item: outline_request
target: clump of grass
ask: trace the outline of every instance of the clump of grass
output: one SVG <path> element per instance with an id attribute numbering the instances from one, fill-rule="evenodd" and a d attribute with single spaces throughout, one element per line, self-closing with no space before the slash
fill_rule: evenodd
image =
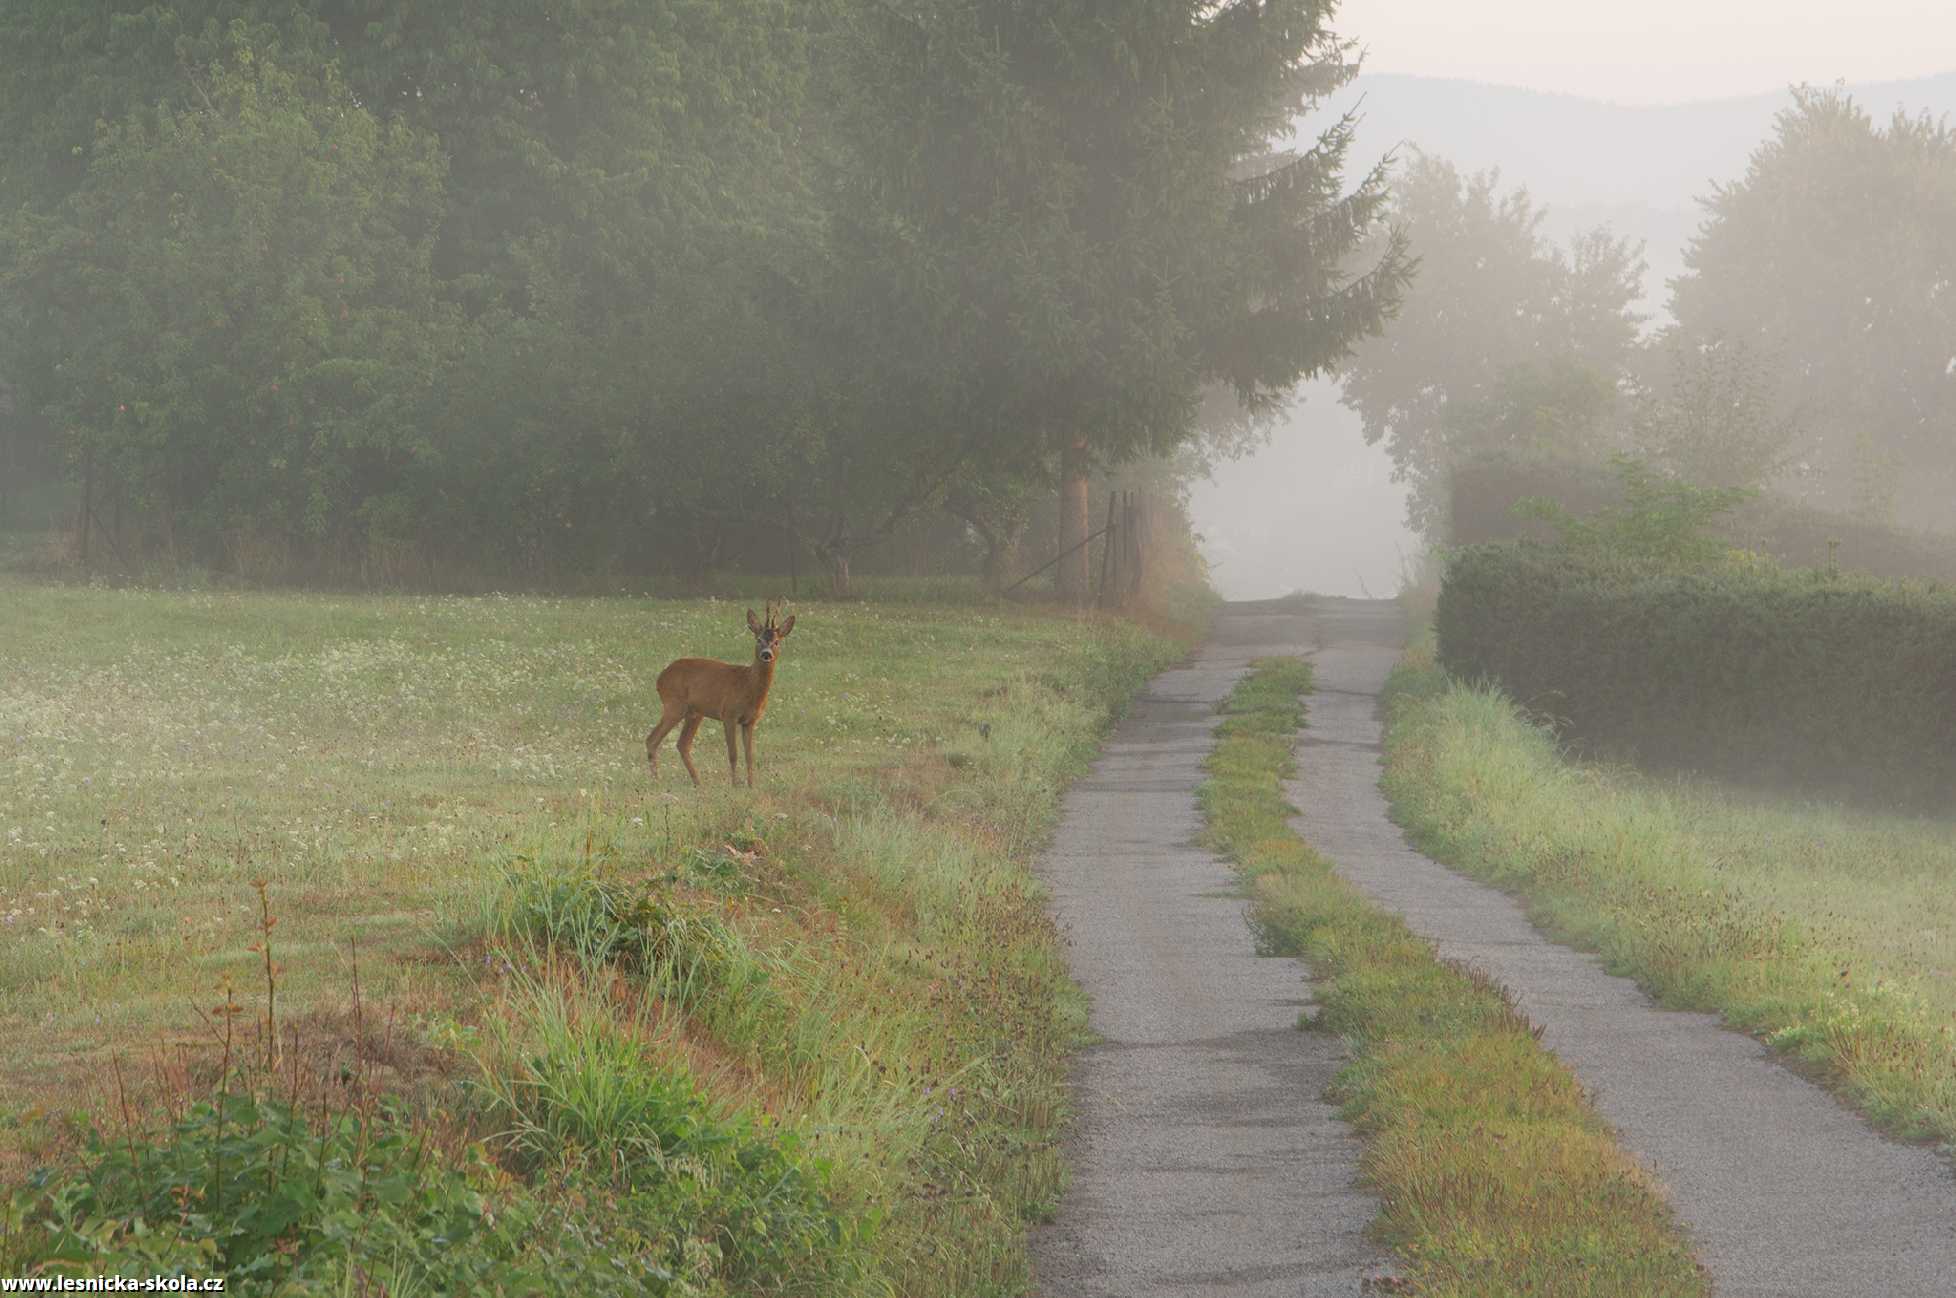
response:
<path id="1" fill-rule="evenodd" d="M 663 1048 L 650 1023 L 616 1018 L 613 1007 L 578 984 L 525 979 L 512 995 L 512 1012 L 493 1048 L 479 1053 L 474 1096 L 496 1143 L 519 1169 L 566 1185 L 598 1189 L 609 1213 L 632 1222 L 638 1238 L 655 1242 L 659 1268 L 706 1290 L 748 1293 L 853 1294 L 864 1291 L 875 1234 L 874 1217 L 845 1211 L 831 1194 L 831 1164 L 808 1149 L 805 1133 L 739 1107 L 725 1112 L 710 1099 L 679 1056 Z"/>
<path id="2" fill-rule="evenodd" d="M 1560 937 L 1595 951 L 1668 1006 L 1710 1010 L 1816 1070 L 1890 1133 L 1956 1145 L 1956 993 L 1956 898 L 1947 885 L 1956 868 L 1956 839 L 1947 820 L 1893 815 L 1727 789 L 1708 780 L 1651 778 L 1627 767 L 1582 764 L 1565 758 L 1552 736 L 1497 691 L 1454 682 L 1421 645 L 1410 652 L 1390 681 L 1386 787 L 1396 815 L 1423 850 L 1457 868 L 1525 895 L 1535 920 Z"/>
<path id="3" fill-rule="evenodd" d="M 1308 663 L 1284 658 L 1263 663 L 1232 693 L 1201 794 L 1212 841 L 1240 866 L 1251 891 L 1257 923 L 1269 950 L 1304 958 L 1315 975 L 1319 1012 L 1308 1026 L 1344 1035 L 1355 1055 L 1338 1080 L 1338 1096 L 1365 1136 L 1363 1172 L 1382 1197 L 1378 1232 L 1405 1260 L 1414 1293 L 1493 1298 L 1532 1293 L 1638 1297 L 1704 1295 L 1708 1286 L 1671 1214 L 1647 1176 L 1588 1105 L 1576 1078 L 1538 1043 L 1534 1030 L 1497 985 L 1438 958 L 1399 918 L 1369 903 L 1292 829 L 1283 791 L 1311 677 Z"/>
<path id="4" fill-rule="evenodd" d="M 494 893 L 486 924 L 488 936 L 535 963 L 564 955 L 589 974 L 609 965 L 649 980 L 684 1012 L 701 1005 L 732 978 L 740 944 L 723 920 L 707 910 L 684 908 L 667 897 L 604 875 L 588 866 L 540 866 L 519 857 Z"/>

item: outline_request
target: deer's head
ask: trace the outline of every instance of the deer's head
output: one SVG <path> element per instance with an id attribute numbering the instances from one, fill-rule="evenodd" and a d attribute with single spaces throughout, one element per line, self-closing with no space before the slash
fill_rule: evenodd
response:
<path id="1" fill-rule="evenodd" d="M 779 651 L 780 644 L 793 629 L 796 619 L 795 615 L 788 616 L 784 622 L 777 623 L 776 605 L 771 601 L 766 604 L 766 621 L 759 620 L 751 607 L 747 612 L 747 626 L 756 639 L 756 660 L 764 665 L 773 663 Z"/>

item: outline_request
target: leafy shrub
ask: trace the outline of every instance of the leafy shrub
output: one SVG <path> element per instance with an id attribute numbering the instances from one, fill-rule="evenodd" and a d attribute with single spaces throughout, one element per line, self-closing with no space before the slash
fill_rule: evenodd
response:
<path id="1" fill-rule="evenodd" d="M 1629 457 L 1618 456 L 1611 462 L 1624 498 L 1620 504 L 1605 507 L 1584 518 L 1548 497 L 1529 497 L 1515 505 L 1515 514 L 1544 521 L 1560 533 L 1560 546 L 1599 562 L 1674 570 L 1707 566 L 1720 560 L 1729 548 L 1712 531 L 1717 522 L 1753 494 L 1744 489 L 1699 487 L 1666 476 Z"/>
<path id="2" fill-rule="evenodd" d="M 1891 578 L 1914 578 L 1956 583 L 1956 538 L 1886 526 L 1823 510 L 1766 493 L 1737 504 L 1713 529 L 1713 534 L 1733 546 L 1766 554 L 1790 566 L 1841 568 Z M 1468 461 L 1453 469 L 1449 488 L 1450 541 L 1461 546 L 1517 539 L 1552 540 L 1555 529 L 1542 526 L 1540 510 L 1517 513 L 1515 507 L 1530 497 L 1549 501 L 1574 514 L 1588 514 L 1624 503 L 1624 482 L 1604 464 L 1570 457 L 1492 454 Z"/>
<path id="3" fill-rule="evenodd" d="M 1732 564 L 1692 571 L 1632 567 L 1575 551 L 1519 542 L 1463 548 L 1450 561 L 1434 619 L 1441 661 L 1459 679 L 1495 681 L 1520 703 L 1553 717 L 1563 735 L 1578 744 L 1643 760 L 1874 796 L 1886 801 L 1956 801 L 1956 592 L 1821 571 Z"/>

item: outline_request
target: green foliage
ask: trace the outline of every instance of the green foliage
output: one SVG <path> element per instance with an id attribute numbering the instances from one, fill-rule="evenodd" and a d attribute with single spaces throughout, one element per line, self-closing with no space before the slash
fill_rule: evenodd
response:
<path id="1" fill-rule="evenodd" d="M 1551 715 L 1571 742 L 1655 762 L 1717 771 L 1743 779 L 1783 780 L 1882 798 L 1950 801 L 1956 794 L 1956 592 L 1824 572 L 1739 563 L 1691 570 L 1641 566 L 1523 542 L 1465 547 L 1449 563 L 1435 618 L 1441 661 L 1460 680 L 1495 682 L 1525 706 Z"/>
<path id="2" fill-rule="evenodd" d="M 1172 451 L 1192 436 L 1197 393 L 1216 381 L 1268 405 L 1383 321 L 1405 269 L 1396 243 L 1356 277 L 1341 268 L 1383 201 L 1381 173 L 1343 191 L 1348 122 L 1300 154 L 1279 148 L 1295 117 L 1352 75 L 1321 0 L 1194 10 L 939 0 L 897 11 L 877 0 L 588 2 L 557 11 L 516 0 L 444 7 L 248 0 L 21 5 L 0 12 L 0 169 L 0 372 L 19 394 L 36 464 L 63 458 L 91 502 L 92 550 L 134 570 L 150 555 L 254 577 L 419 582 L 458 568 L 523 578 L 590 570 L 699 576 L 728 557 L 813 552 L 846 590 L 851 559 L 953 498 L 988 542 L 995 585 L 1024 522 L 1024 493 L 1050 485 L 1054 453 L 1083 439 L 1110 464 Z"/>
<path id="3" fill-rule="evenodd" d="M 1450 455 L 1462 456 L 1498 451 L 1543 455 L 1579 453 L 1604 443 L 1605 422 L 1616 404 L 1615 385 L 1606 374 L 1573 357 L 1559 356 L 1548 362 L 1521 362 L 1504 367 L 1483 396 L 1451 405 L 1440 416 Z"/>
<path id="4" fill-rule="evenodd" d="M 589 972 L 607 965 L 688 986 L 703 978 L 718 981 L 735 942 L 722 923 L 711 915 L 685 912 L 653 894 L 628 887 L 583 867 L 536 868 L 521 858 L 507 874 L 486 927 L 490 936 L 518 947 L 533 957 L 552 952 L 570 956 Z"/>
<path id="5" fill-rule="evenodd" d="M 1823 510 L 1762 491 L 1739 501 L 1710 523 L 1710 532 L 1730 547 L 1771 557 L 1789 566 L 1839 568 L 1891 578 L 1911 578 L 1956 583 L 1956 544 L 1943 536 L 1906 530 Z M 1619 512 L 1625 505 L 1623 473 L 1593 458 L 1499 452 L 1475 456 L 1453 467 L 1448 474 L 1448 515 L 1451 541 L 1465 546 L 1519 538 L 1555 539 L 1556 529 L 1542 525 L 1539 509 L 1531 517 L 1519 517 L 1514 507 L 1530 498 L 1546 499 L 1556 511 L 1591 514 Z"/>
<path id="6" fill-rule="evenodd" d="M 236 1293 L 326 1295 L 383 1285 L 390 1292 L 521 1294 L 699 1294 L 707 1291 L 675 1282 L 644 1238 L 658 1228 L 648 1223 L 604 1223 L 590 1214 L 553 1210 L 526 1194 L 492 1196 L 479 1187 L 495 1179 L 479 1160 L 458 1168 L 425 1143 L 408 1123 L 385 1112 L 367 1118 L 349 1111 L 318 1119 L 283 1099 L 246 1093 L 220 1094 L 194 1107 L 159 1140 L 91 1132 L 82 1173 L 41 1172 L 11 1196 L 7 1209 L 8 1270 L 78 1275 L 224 1275 Z"/>
<path id="7" fill-rule="evenodd" d="M 1722 561 L 1730 548 L 1710 531 L 1713 525 L 1753 494 L 1745 489 L 1699 487 L 1659 472 L 1632 457 L 1617 454 L 1611 462 L 1620 487 L 1621 502 L 1583 517 L 1544 497 L 1527 497 L 1515 505 L 1516 516 L 1546 523 L 1558 533 L 1561 548 L 1592 563 L 1668 571 L 1700 568 Z"/>
<path id="8" fill-rule="evenodd" d="M 148 544 L 218 555 L 240 527 L 266 526 L 281 544 L 305 542 L 330 551 L 398 534 L 408 485 L 428 450 L 421 424 L 435 374 L 455 345 L 456 316 L 433 295 L 431 218 L 443 195 L 443 165 L 434 138 L 374 117 L 343 83 L 333 65 L 296 71 L 238 22 L 211 63 L 191 78 L 197 106 L 147 105 L 99 125 L 76 184 L 45 211 L 18 211 L 0 232 L 4 285 L 28 304 L 10 357 L 34 406 L 57 427 L 99 499 L 115 493 L 156 522 Z"/>

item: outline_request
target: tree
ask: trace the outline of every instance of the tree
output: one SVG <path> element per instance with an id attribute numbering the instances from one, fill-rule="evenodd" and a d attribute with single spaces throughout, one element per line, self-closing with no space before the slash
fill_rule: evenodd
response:
<path id="1" fill-rule="evenodd" d="M 188 0 L 73 6 L 45 1 L 7 7 L 0 22 L 0 131 L 18 145 L 0 156 L 0 189 L 16 201 L 0 263 L 28 307 L 0 341 L 0 370 L 18 374 L 37 411 L 59 413 L 63 439 L 85 475 L 99 462 L 156 500 L 166 526 L 280 528 L 303 512 L 287 491 L 259 490 L 272 462 L 305 479 L 311 523 L 286 539 L 354 554 L 362 528 L 474 563 L 543 568 L 643 560 L 710 510 L 779 482 L 783 443 L 803 435 L 811 418 L 804 301 L 822 258 L 823 228 L 799 162 L 810 27 L 825 6 L 777 0 L 651 3 L 411 5 L 385 0 Z M 286 451 L 265 451 L 264 416 L 199 365 L 251 364 L 280 394 Z M 243 345 L 192 355 L 168 310 L 222 305 Z M 304 168 L 303 117 L 324 142 L 332 129 L 373 134 L 379 161 L 342 143 L 335 179 Z M 320 326 L 305 277 L 327 267 L 373 298 L 332 297 Z M 214 73 L 274 72 L 290 83 L 248 104 Z M 252 261 L 259 229 L 291 233 L 283 279 Z M 182 486 L 227 481 L 221 507 L 193 520 Z M 256 175 L 197 176 L 254 150 L 264 164 Z M 278 368 L 304 362 L 317 382 L 299 394 Z M 83 263 L 63 250 L 106 233 Z M 226 255 L 232 237 L 247 239 L 242 267 Z M 177 469 L 165 476 L 151 464 L 166 448 Z M 251 208 L 235 220 L 219 201 Z M 354 211 L 362 186 L 376 201 Z"/>
<path id="2" fill-rule="evenodd" d="M 1788 472 L 1800 433 L 1798 419 L 1780 410 L 1782 380 L 1777 369 L 1744 340 L 1716 339 L 1691 345 L 1676 336 L 1648 350 L 1645 369 L 1630 403 L 1631 440 L 1652 462 L 1690 481 L 1716 487 L 1762 487 Z"/>
<path id="3" fill-rule="evenodd" d="M 1513 453 L 1536 458 L 1596 458 L 1610 445 L 1618 392 L 1610 377 L 1564 353 L 1504 366 L 1480 396 L 1450 404 L 1442 413 L 1441 453 L 1450 464 L 1482 453 Z"/>
<path id="4" fill-rule="evenodd" d="M 1352 339 L 1384 323 L 1404 266 L 1395 244 L 1363 275 L 1343 272 L 1384 197 L 1378 176 L 1344 194 L 1340 181 L 1351 124 L 1343 122 L 1301 153 L 1281 149 L 1297 114 L 1351 77 L 1344 47 L 1325 30 L 1323 2 L 1106 5 L 1079 0 L 943 0 L 916 7 L 867 6 L 859 83 L 868 89 L 850 123 L 864 159 L 871 239 L 888 274 L 914 286 L 903 298 L 924 305 L 908 338 L 962 369 L 928 443 L 1001 463 L 1059 463 L 1063 548 L 1085 542 L 1088 467 L 1171 451 L 1191 435 L 1205 383 L 1227 381 L 1250 404 L 1267 403 L 1340 358 Z M 1062 588 L 1078 598 L 1086 588 L 1085 550 L 1061 567 Z"/>
<path id="5" fill-rule="evenodd" d="M 476 343 L 451 379 L 452 400 L 436 426 L 444 459 L 472 490 L 450 492 L 443 533 L 527 567 L 657 566 L 698 576 L 727 532 L 773 517 L 825 406 L 817 385 L 812 301 L 825 275 L 826 229 L 810 166 L 811 30 L 827 20 L 828 4 L 791 0 L 600 0 L 560 7 L 505 0 L 465 5 L 408 5 L 389 0 L 341 0 L 316 6 L 362 97 L 439 136 L 452 161 L 436 266 L 473 321 Z"/>
<path id="6" fill-rule="evenodd" d="M 961 475 L 947 490 L 943 508 L 974 531 L 986 547 L 982 575 L 986 590 L 995 593 L 1002 591 L 1020 567 L 1020 546 L 1031 516 L 1035 492 L 1051 486 L 1046 474 L 1016 472 L 1008 465 L 995 465 L 991 473 L 969 472 Z"/>
<path id="7" fill-rule="evenodd" d="M 1610 467 L 1620 486 L 1622 502 L 1580 517 L 1558 502 L 1535 496 L 1516 503 L 1516 513 L 1550 524 L 1557 532 L 1559 546 L 1594 563 L 1668 572 L 1702 569 L 1726 562 L 1734 554 L 1729 544 L 1713 531 L 1714 526 L 1756 494 L 1749 488 L 1701 486 L 1664 474 L 1632 456 L 1620 453 L 1611 457 Z"/>
<path id="8" fill-rule="evenodd" d="M 1111 6 L 1083 0 L 588 0 L 545 7 L 514 0 L 443 6 L 384 0 L 119 0 L 85 6 L 26 0 L 0 11 L 0 189 L 0 271 L 11 294 L 0 327 L 0 363 L 37 422 L 50 418 L 93 506 L 97 486 L 143 521 L 124 541 L 218 558 L 254 536 L 301 563 L 362 568 L 440 559 L 539 577 L 571 568 L 702 571 L 720 554 L 794 536 L 846 587 L 852 560 L 924 511 L 954 505 L 986 536 L 1001 577 L 1031 493 L 1065 468 L 1074 536 L 1084 533 L 1084 469 L 1172 451 L 1190 438 L 1201 393 L 1222 385 L 1255 412 L 1385 320 L 1404 268 L 1390 240 L 1364 274 L 1345 270 L 1384 198 L 1377 174 L 1343 192 L 1347 121 L 1298 153 L 1283 148 L 1294 115 L 1351 75 L 1317 0 Z"/>
<path id="9" fill-rule="evenodd" d="M 1784 357 L 1769 423 L 1799 414 L 1803 430 L 1795 458 L 1809 469 L 1803 487 L 1818 503 L 1876 515 L 1897 512 L 1911 521 L 1947 523 L 1947 502 L 1956 492 L 1956 200 L 1956 131 L 1926 118 L 1898 114 L 1882 130 L 1841 91 L 1800 88 L 1739 181 L 1718 187 L 1703 203 L 1705 221 L 1686 254 L 1686 273 L 1671 283 L 1671 306 L 1682 346 L 1743 345 L 1752 355 Z"/>
<path id="10" fill-rule="evenodd" d="M 1407 233 L 1419 269 L 1392 330 L 1359 345 L 1341 372 L 1343 401 L 1362 416 L 1367 442 L 1386 444 L 1398 478 L 1411 484 L 1408 521 L 1431 536 L 1444 529 L 1444 482 L 1451 464 L 1478 450 L 1520 445 L 1563 453 L 1600 452 L 1609 437 L 1608 410 L 1633 353 L 1640 318 L 1633 312 L 1643 268 L 1640 250 L 1600 229 L 1579 238 L 1566 250 L 1551 246 L 1540 232 L 1543 215 L 1523 188 L 1502 193 L 1498 172 L 1463 176 L 1444 159 L 1417 153 L 1394 185 L 1390 219 Z"/>
<path id="11" fill-rule="evenodd" d="M 246 24 L 228 29 L 220 59 L 190 76 L 196 104 L 137 109 L 100 127 L 74 188 L 45 212 L 21 211 L 5 230 L 9 284 L 24 303 L 12 350 L 37 407 L 63 429 L 84 479 L 84 544 L 105 501 L 152 519 L 164 546 L 212 559 L 242 525 L 263 526 L 274 544 L 354 545 L 357 531 L 387 526 L 393 492 L 424 449 L 420 428 L 433 377 L 442 364 L 453 321 L 430 292 L 428 211 L 437 206 L 443 169 L 430 141 L 400 124 L 383 125 L 357 103 L 329 67 L 312 75 L 290 71 Z"/>

